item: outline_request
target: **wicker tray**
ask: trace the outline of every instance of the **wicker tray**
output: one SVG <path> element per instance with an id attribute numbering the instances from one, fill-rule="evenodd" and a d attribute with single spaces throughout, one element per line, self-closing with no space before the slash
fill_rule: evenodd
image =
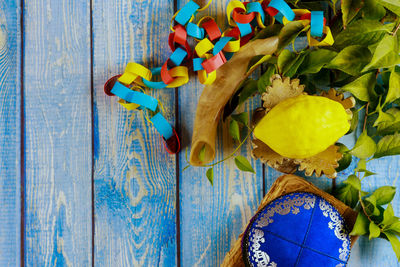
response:
<path id="1" fill-rule="evenodd" d="M 313 193 L 324 198 L 332 204 L 339 212 L 343 217 L 349 229 L 352 229 L 356 220 L 358 213 L 331 195 L 314 186 L 313 184 L 295 175 L 283 175 L 276 180 L 269 191 L 264 198 L 258 208 L 257 213 L 269 203 L 280 196 L 286 194 L 299 191 Z M 243 232 L 236 241 L 230 251 L 227 253 L 221 266 L 226 267 L 243 267 L 245 266 L 242 259 L 241 240 L 242 240 Z M 351 237 L 351 245 L 352 247 L 358 237 Z"/>

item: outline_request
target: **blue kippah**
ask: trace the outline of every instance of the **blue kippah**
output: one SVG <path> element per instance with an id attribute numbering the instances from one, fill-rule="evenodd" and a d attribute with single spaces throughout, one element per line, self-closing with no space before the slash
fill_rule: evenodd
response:
<path id="1" fill-rule="evenodd" d="M 326 200 L 314 194 L 298 192 L 282 196 L 273 201 L 254 216 L 245 232 L 242 242 L 243 258 L 247 266 L 256 267 L 260 266 L 271 267 L 283 266 L 286 267 L 294 266 L 299 267 L 318 267 L 322 266 L 327 267 L 344 267 L 348 261 L 350 250 L 350 238 L 343 219 L 337 210 Z"/>

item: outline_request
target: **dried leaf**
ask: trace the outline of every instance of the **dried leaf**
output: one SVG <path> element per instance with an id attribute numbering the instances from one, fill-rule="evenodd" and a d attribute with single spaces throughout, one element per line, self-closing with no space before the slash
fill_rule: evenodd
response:
<path id="1" fill-rule="evenodd" d="M 344 96 L 343 94 L 336 91 L 335 89 L 331 88 L 331 89 L 326 92 L 327 91 L 323 91 L 321 94 L 321 96 L 323 96 L 340 103 L 346 110 L 353 108 L 355 105 L 355 101 L 354 97 L 352 97 L 344 98 Z"/>
<path id="2" fill-rule="evenodd" d="M 297 164 L 295 163 L 293 159 L 289 159 L 282 156 L 274 151 L 268 146 L 260 140 L 254 138 L 252 141 L 253 146 L 252 155 L 255 159 L 260 159 L 264 163 L 277 170 L 284 173 L 291 173 L 295 172 L 297 168 Z"/>
<path id="3" fill-rule="evenodd" d="M 342 154 L 339 152 L 339 146 L 333 145 L 324 151 L 314 156 L 308 158 L 302 159 L 296 159 L 295 162 L 299 164 L 299 170 L 302 171 L 304 170 L 307 176 L 312 176 L 314 172 L 318 178 L 320 176 L 323 174 L 330 178 L 335 178 L 337 175 L 336 169 L 339 165 L 338 161 L 342 158 Z"/>
<path id="4" fill-rule="evenodd" d="M 282 79 L 280 75 L 272 75 L 271 80 L 272 84 L 266 88 L 266 92 L 262 94 L 263 106 L 268 110 L 273 107 L 277 104 L 286 99 L 297 96 L 303 93 L 305 86 L 300 84 L 300 79 L 295 79 L 291 80 L 290 78 L 286 77 Z"/>

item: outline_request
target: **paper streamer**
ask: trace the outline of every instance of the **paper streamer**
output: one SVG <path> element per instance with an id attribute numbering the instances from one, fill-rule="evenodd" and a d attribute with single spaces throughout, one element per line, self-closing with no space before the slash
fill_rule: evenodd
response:
<path id="1" fill-rule="evenodd" d="M 324 16 L 322 11 L 311 11 L 311 27 L 310 31 L 311 35 L 317 37 L 321 37 L 323 36 L 324 20 Z"/>
<path id="2" fill-rule="evenodd" d="M 162 81 L 158 82 L 149 81 L 145 79 L 141 79 L 143 80 L 143 84 L 147 87 L 155 89 L 161 89 L 166 87 L 168 85 L 163 82 Z M 162 68 L 158 67 L 151 70 L 152 74 L 152 76 L 159 75 L 160 75 L 161 69 Z"/>
<path id="3" fill-rule="evenodd" d="M 157 110 L 158 100 L 132 88 L 139 88 L 143 86 L 155 89 L 178 87 L 186 84 L 189 80 L 189 68 L 198 73 L 199 81 L 203 84 L 212 84 L 217 77 L 217 69 L 233 56 L 234 52 L 236 52 L 252 38 L 259 29 L 265 28 L 267 24 L 272 24 L 276 21 L 286 24 L 294 20 L 301 21 L 305 26 L 310 25 L 307 35 L 307 39 L 310 46 L 329 46 L 333 44 L 334 40 L 322 11 L 310 11 L 306 9 L 296 9 L 292 10 L 284 0 L 265 0 L 243 3 L 237 0 L 231 1 L 227 7 L 227 19 L 231 28 L 222 32 L 213 18 L 208 16 L 201 18 L 197 23 L 193 22 L 198 12 L 205 10 L 213 0 L 209 0 L 207 4 L 202 8 L 193 1 L 189 1 L 182 9 L 175 13 L 171 20 L 171 32 L 168 39 L 168 44 L 172 52 L 166 62 L 160 67 L 149 69 L 142 65 L 134 62 L 128 64 L 123 74 L 112 78 L 105 84 L 104 89 L 108 95 L 116 95 L 122 99 L 118 102 L 128 110 L 141 109 Z M 164 138 L 172 138 L 174 131 L 162 114 L 158 113 L 150 120 Z M 194 38 L 197 42 L 193 50 L 188 41 L 189 37 Z M 268 58 L 264 57 L 251 67 L 253 68 Z M 162 81 L 154 81 L 154 76 L 160 76 Z"/>
<path id="4" fill-rule="evenodd" d="M 271 0 L 271 1 L 268 6 L 271 7 L 272 7 L 279 11 L 287 20 L 292 21 L 294 20 L 295 16 L 294 12 L 292 10 L 287 3 L 283 0 Z"/>
<path id="5" fill-rule="evenodd" d="M 175 21 L 182 25 L 185 25 L 200 7 L 199 6 L 199 5 L 192 1 L 189 1 L 178 13 L 176 17 L 175 16 Z"/>
<path id="6" fill-rule="evenodd" d="M 158 105 L 158 101 L 154 98 L 143 93 L 132 90 L 122 84 L 118 82 L 116 82 L 111 92 L 115 95 L 128 102 L 137 104 L 147 108 L 153 111 L 155 111 Z"/>
<path id="7" fill-rule="evenodd" d="M 173 136 L 173 130 L 171 126 L 165 118 L 159 113 L 158 113 L 150 119 L 156 129 L 160 134 L 164 138 L 167 140 Z"/>

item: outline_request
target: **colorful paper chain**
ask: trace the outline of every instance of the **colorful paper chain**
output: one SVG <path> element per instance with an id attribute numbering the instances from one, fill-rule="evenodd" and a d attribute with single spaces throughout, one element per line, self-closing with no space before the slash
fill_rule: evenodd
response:
<path id="1" fill-rule="evenodd" d="M 167 61 L 160 67 L 151 70 L 137 63 L 129 63 L 124 72 L 118 79 L 111 91 L 111 93 L 121 98 L 120 104 L 130 110 L 142 107 L 156 112 L 158 100 L 134 89 L 142 86 L 157 89 L 183 86 L 189 81 L 189 68 L 197 72 L 200 83 L 208 85 L 213 83 L 216 78 L 216 70 L 228 60 L 245 44 L 252 38 L 259 29 L 265 28 L 269 18 L 269 24 L 274 24 L 276 20 L 284 25 L 295 20 L 302 22 L 304 26 L 310 26 L 306 36 L 310 46 L 331 46 L 334 41 L 329 27 L 328 27 L 322 11 L 311 11 L 304 9 L 291 9 L 284 0 L 264 0 L 257 2 L 242 2 L 234 0 L 229 3 L 227 9 L 228 24 L 232 27 L 222 32 L 213 18 L 208 16 L 201 18 L 196 25 L 193 21 L 197 13 L 207 8 L 213 0 L 210 0 L 205 7 L 201 8 L 196 2 L 190 1 L 173 16 L 171 23 L 171 31 L 168 42 L 172 53 Z M 167 140 L 177 134 L 160 112 L 150 119 L 159 133 Z M 193 37 L 197 42 L 193 51 L 188 42 L 188 37 Z M 160 76 L 162 81 L 152 81 L 154 76 Z"/>

